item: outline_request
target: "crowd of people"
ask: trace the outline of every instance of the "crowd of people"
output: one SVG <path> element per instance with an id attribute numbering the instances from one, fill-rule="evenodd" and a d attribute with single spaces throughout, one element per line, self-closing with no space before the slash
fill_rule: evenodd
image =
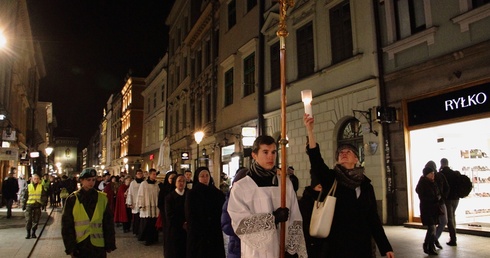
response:
<path id="1" fill-rule="evenodd" d="M 298 180 L 291 166 L 287 168 L 286 194 L 286 206 L 282 208 L 280 170 L 276 165 L 277 153 L 277 144 L 274 138 L 265 135 L 257 137 L 252 147 L 252 159 L 250 167 L 240 167 L 232 179 L 225 174 L 220 175 L 219 183 L 216 184 L 208 167 L 199 167 L 193 172 L 188 170 L 183 173 L 167 171 L 162 182 L 157 180 L 158 172 L 152 168 L 147 173 L 138 168 L 133 177 L 128 175 L 116 176 L 106 173 L 99 177 L 95 169 L 89 168 L 83 170 L 78 181 L 64 176 L 60 180 L 48 176 L 41 179 L 35 173 L 23 187 L 22 206 L 25 211 L 27 238 L 37 238 L 36 231 L 41 211 L 48 204 L 63 207 L 62 222 L 62 233 L 66 253 L 74 257 L 105 257 L 116 248 L 115 227 L 121 227 L 124 233 L 132 233 L 136 240 L 148 246 L 159 242 L 159 234 L 163 231 L 163 255 L 168 258 L 199 257 L 280 257 L 280 228 L 285 227 L 284 257 L 376 257 L 376 245 L 381 255 L 394 258 L 393 249 L 384 231 L 378 212 L 374 189 L 359 162 L 358 148 L 349 144 L 340 144 L 335 152 L 336 164 L 331 168 L 324 162 L 314 132 L 314 119 L 305 113 L 303 120 L 308 137 L 306 152 L 310 162 L 311 184 L 305 188 L 301 198 L 297 200 Z M 446 224 L 450 233 L 450 240 L 447 245 L 456 246 L 456 238 L 454 213 L 460 198 L 453 193 L 458 172 L 449 169 L 447 158 L 442 158 L 439 173 L 433 160 L 427 163 L 416 189 L 419 196 L 422 223 L 427 226 L 427 232 L 423 245 L 424 252 L 430 255 L 437 255 L 436 248 L 442 248 L 438 240 Z M 314 202 L 323 199 L 335 181 L 337 186 L 336 195 L 337 200 L 329 236 L 325 238 L 317 238 L 309 235 L 309 225 Z M 15 172 L 13 169 L 4 183 L 3 191 L 10 189 L 10 194 L 3 193 L 9 207 L 17 200 L 17 193 L 21 192 L 18 181 L 12 179 Z M 229 236 L 228 247 L 225 254 L 223 233 Z M 10 207 L 7 218 L 12 216 Z"/>

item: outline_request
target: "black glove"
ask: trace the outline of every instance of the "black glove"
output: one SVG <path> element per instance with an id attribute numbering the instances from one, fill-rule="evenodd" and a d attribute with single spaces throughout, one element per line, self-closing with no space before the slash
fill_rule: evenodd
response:
<path id="1" fill-rule="evenodd" d="M 26 207 L 24 205 L 22 208 L 22 211 L 25 211 L 26 209 Z"/>
<path id="2" fill-rule="evenodd" d="M 275 222 L 276 224 L 278 223 L 287 221 L 289 216 L 289 209 L 285 207 L 286 208 L 279 208 L 274 211 L 273 214 L 275 218 Z"/>
<path id="3" fill-rule="evenodd" d="M 294 255 L 289 254 L 286 250 L 285 255 L 284 257 L 287 258 L 298 258 L 298 254 L 292 254 Z"/>

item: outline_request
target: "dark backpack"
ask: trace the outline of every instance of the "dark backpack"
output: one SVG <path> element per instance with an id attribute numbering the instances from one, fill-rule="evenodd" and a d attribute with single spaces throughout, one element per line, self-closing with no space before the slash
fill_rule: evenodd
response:
<path id="1" fill-rule="evenodd" d="M 463 174 L 459 175 L 461 176 L 458 176 L 458 184 L 457 191 L 457 197 L 462 198 L 467 197 L 470 193 L 473 188 L 473 186 L 470 178 L 467 176 Z"/>

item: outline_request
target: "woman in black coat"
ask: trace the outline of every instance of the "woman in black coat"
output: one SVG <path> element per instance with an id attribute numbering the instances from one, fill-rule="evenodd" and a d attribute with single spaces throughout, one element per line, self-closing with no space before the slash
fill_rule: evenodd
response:
<path id="1" fill-rule="evenodd" d="M 425 167 L 423 170 L 423 176 L 421 176 L 418 183 L 416 187 L 416 191 L 419 197 L 420 201 L 420 209 L 422 224 L 427 226 L 427 231 L 424 242 L 423 247 L 424 252 L 431 255 L 437 255 L 434 248 L 434 244 L 436 240 L 436 226 L 439 220 L 440 210 L 439 200 L 441 199 L 441 195 L 439 190 L 434 180 L 435 176 L 435 172 L 433 168 L 429 167 Z"/>
<path id="2" fill-rule="evenodd" d="M 205 258 L 209 257 L 218 258 L 225 258 L 224 242 L 220 219 L 221 215 L 221 209 L 225 200 L 225 196 L 222 191 L 216 188 L 207 167 L 200 167 L 194 172 L 193 188 L 188 193 L 186 197 L 185 210 L 185 215 L 187 223 L 187 258 Z"/>
<path id="3" fill-rule="evenodd" d="M 337 165 L 332 169 L 325 164 L 321 155 L 319 146 L 316 141 L 313 131 L 314 123 L 314 119 L 307 114 L 304 114 L 304 122 L 308 135 L 307 153 L 309 157 L 311 166 L 311 174 L 318 179 L 324 192 L 328 192 L 332 186 L 335 180 L 337 180 L 337 187 L 335 195 L 336 199 L 336 204 L 330 233 L 325 242 L 325 257 L 373 257 L 372 238 L 375 241 L 382 256 L 386 256 L 389 258 L 394 258 L 393 250 L 387 238 L 377 211 L 377 205 L 374 190 L 371 184 L 371 180 L 364 175 L 364 168 L 355 166 L 359 161 L 358 151 L 355 146 L 348 144 L 342 144 L 337 148 L 336 155 Z"/>
<path id="4" fill-rule="evenodd" d="M 186 258 L 186 245 L 187 237 L 185 215 L 186 182 L 186 178 L 183 174 L 179 174 L 174 178 L 173 183 L 175 190 L 168 193 L 165 199 L 165 224 L 163 225 L 165 238 L 164 239 L 164 257 L 169 258 Z"/>

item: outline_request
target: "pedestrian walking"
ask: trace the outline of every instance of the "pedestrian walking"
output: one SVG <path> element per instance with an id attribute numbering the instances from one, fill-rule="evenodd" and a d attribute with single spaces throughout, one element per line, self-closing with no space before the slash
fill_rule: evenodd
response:
<path id="1" fill-rule="evenodd" d="M 144 181 L 143 172 L 140 168 L 136 170 L 135 179 L 130 184 L 126 198 L 126 204 L 130 209 L 131 207 L 132 219 L 132 229 L 133 235 L 137 236 L 139 232 L 140 222 L 139 207 L 136 205 L 138 193 L 139 188 L 142 182 Z"/>
<path id="2" fill-rule="evenodd" d="M 434 244 L 436 240 L 436 226 L 439 222 L 439 216 L 441 212 L 439 202 L 441 198 L 441 194 L 435 182 L 435 172 L 432 167 L 425 167 L 423 170 L 423 174 L 420 178 L 418 184 L 417 182 L 416 191 L 420 200 L 420 209 L 422 224 L 427 227 L 427 230 L 423 245 L 423 249 L 424 253 L 431 255 L 437 255 L 437 252 L 435 250 Z"/>
<path id="3" fill-rule="evenodd" d="M 140 227 L 138 237 L 138 241 L 145 241 L 145 246 L 151 245 L 158 242 L 158 232 L 156 228 L 156 223 L 159 212 L 158 206 L 159 186 L 156 180 L 157 174 L 156 170 L 152 168 L 149 171 L 148 179 L 142 182 L 138 190 L 138 195 L 136 204 L 139 208 L 140 214 Z"/>
<path id="4" fill-rule="evenodd" d="M 95 169 L 91 168 L 87 168 L 82 171 L 79 177 L 81 188 L 68 196 L 62 216 L 62 228 L 61 230 L 66 253 L 72 257 L 101 258 L 107 257 L 107 253 L 109 253 L 116 249 L 116 245 L 114 225 L 114 217 L 112 212 L 108 205 L 108 200 L 105 194 L 96 190 L 94 187 L 96 180 L 97 173 Z"/>
<path id="5" fill-rule="evenodd" d="M 386 235 L 377 211 L 377 202 L 371 181 L 365 174 L 364 168 L 357 165 L 359 161 L 358 149 L 354 146 L 350 144 L 341 144 L 337 149 L 335 154 L 336 164 L 333 168 L 329 168 L 325 163 L 321 155 L 320 148 L 313 133 L 314 125 L 314 118 L 305 113 L 303 119 L 307 132 L 308 139 L 307 152 L 310 162 L 312 176 L 318 179 L 324 192 L 328 192 L 331 188 L 335 181 L 337 181 L 337 186 L 335 195 L 336 199 L 336 203 L 330 232 L 325 244 L 324 252 L 321 257 L 372 257 L 373 251 L 372 239 L 375 241 L 381 255 L 391 258 L 395 256 L 391 245 Z"/>
<path id="6" fill-rule="evenodd" d="M 447 158 L 442 158 L 440 162 L 440 173 L 444 174 L 447 180 L 449 187 L 449 192 L 445 201 L 448 221 L 447 225 L 450 237 L 450 240 L 446 244 L 450 246 L 457 246 L 456 225 L 455 212 L 458 206 L 460 199 L 458 195 L 458 186 L 459 188 L 458 182 L 461 175 L 460 172 L 452 170 L 449 166 L 449 162 Z"/>
<path id="7" fill-rule="evenodd" d="M 40 182 L 40 178 L 38 174 L 33 174 L 31 180 L 31 181 L 25 190 L 23 195 L 22 208 L 25 212 L 26 228 L 25 226 L 27 232 L 26 239 L 35 238 L 37 237 L 36 232 L 41 214 L 41 208 L 45 205 L 47 198 L 47 194 L 44 188 Z"/>
<path id="8" fill-rule="evenodd" d="M 19 190 L 19 184 L 17 178 L 15 178 L 16 168 L 11 168 L 11 169 L 6 180 L 3 181 L 2 188 L 2 195 L 6 202 L 7 212 L 7 219 L 11 218 L 12 214 L 12 207 L 13 203 L 17 201 L 17 194 Z"/>

